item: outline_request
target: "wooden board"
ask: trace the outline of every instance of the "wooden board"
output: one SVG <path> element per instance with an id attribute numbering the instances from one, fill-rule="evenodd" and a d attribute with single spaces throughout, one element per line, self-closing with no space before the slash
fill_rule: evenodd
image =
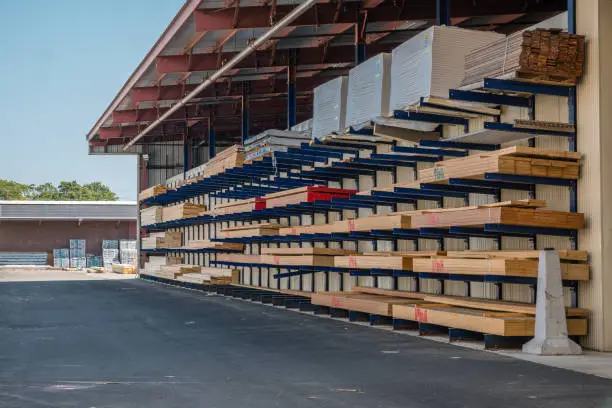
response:
<path id="1" fill-rule="evenodd" d="M 367 217 L 350 219 L 341 221 L 333 222 L 331 231 L 342 233 L 358 231 L 387 230 L 392 230 L 398 228 L 403 229 L 410 228 L 411 223 L 409 215 L 404 213 L 390 213 L 392 214 L 375 215 Z"/>
<path id="2" fill-rule="evenodd" d="M 361 254 L 364 256 L 399 256 L 416 257 L 420 257 L 441 256 L 446 255 L 446 251 L 425 250 L 423 251 L 379 251 L 365 252 Z"/>
<path id="3" fill-rule="evenodd" d="M 284 236 L 291 235 L 312 234 L 316 233 L 329 234 L 333 231 L 333 224 L 317 224 L 319 225 L 298 226 L 286 227 L 279 229 L 279 235 Z"/>
<path id="4" fill-rule="evenodd" d="M 218 242 L 207 240 L 192 240 L 188 242 L 186 247 L 189 249 L 209 249 L 230 250 L 243 251 L 245 245 L 242 243 Z"/>
<path id="5" fill-rule="evenodd" d="M 393 304 L 392 309 L 392 316 L 395 318 L 449 327 L 502 336 L 521 336 L 530 337 L 534 335 L 535 317 L 518 314 L 514 315 L 508 315 L 504 312 L 500 315 L 493 312 L 446 305 L 425 305 Z M 568 335 L 587 335 L 587 320 L 583 318 L 567 318 Z"/>
<path id="6" fill-rule="evenodd" d="M 450 274 L 473 275 L 486 276 L 484 275 L 504 276 L 525 277 L 538 278 L 538 261 L 529 259 L 478 259 L 439 257 L 433 258 L 414 258 L 412 264 L 412 271 L 416 272 Z M 561 262 L 562 279 L 567 280 L 574 280 L 585 281 L 589 279 L 589 269 L 588 264 L 580 263 L 571 263 Z"/>
<path id="7" fill-rule="evenodd" d="M 425 302 L 420 300 L 388 297 L 373 295 L 336 292 L 318 292 L 312 294 L 311 299 L 312 304 L 334 308 L 386 316 L 391 316 L 392 306 L 399 304 L 420 304 Z"/>
<path id="8" fill-rule="evenodd" d="M 485 224 L 500 224 L 535 227 L 551 227 L 558 228 L 579 229 L 584 227 L 584 214 L 558 211 L 507 207 L 488 208 L 476 207 L 462 207 L 460 208 L 432 211 L 428 210 L 411 216 L 411 228 L 416 229 L 426 227 L 470 226 L 479 227 Z"/>
<path id="9" fill-rule="evenodd" d="M 222 215 L 240 213 L 247 212 L 251 212 L 255 210 L 265 208 L 265 198 L 250 198 L 252 199 L 241 200 L 237 200 L 229 203 L 225 203 L 216 205 L 214 209 L 207 211 L 206 214 L 217 216 Z"/>
<path id="10" fill-rule="evenodd" d="M 142 249 L 152 249 L 175 248 L 180 248 L 182 244 L 182 233 L 179 231 L 164 231 L 166 232 L 155 233 L 151 233 L 146 237 L 141 238 L 141 245 Z"/>
<path id="11" fill-rule="evenodd" d="M 413 258 L 405 256 L 359 256 L 352 255 L 348 256 L 336 256 L 334 260 L 334 266 L 344 268 L 367 269 L 377 268 L 380 269 L 407 270 L 412 270 L 413 262 Z"/>
<path id="12" fill-rule="evenodd" d="M 347 198 L 352 194 L 357 192 L 353 190 L 338 189 L 321 186 L 308 186 L 306 187 L 296 188 L 266 195 L 264 197 L 266 201 L 266 208 L 284 207 L 284 206 L 306 202 L 311 202 L 315 200 L 330 200 L 334 197 Z"/>
<path id="13" fill-rule="evenodd" d="M 162 217 L 164 222 L 169 221 L 188 218 L 192 218 L 197 217 L 204 214 L 207 208 L 203 205 L 188 203 L 182 203 L 180 204 L 174 205 L 166 207 L 163 207 L 162 213 Z"/>
<path id="14" fill-rule="evenodd" d="M 453 258 L 513 258 L 538 259 L 541 251 L 535 250 L 510 250 L 488 251 L 466 250 L 468 251 L 447 251 L 446 256 Z M 586 262 L 588 259 L 588 252 L 580 250 L 558 250 L 559 254 L 561 260 Z"/>
<path id="15" fill-rule="evenodd" d="M 260 260 L 260 255 L 249 254 L 231 253 L 219 253 L 215 255 L 217 261 L 228 262 L 233 262 L 247 264 L 257 264 L 261 263 Z"/>
<path id="16" fill-rule="evenodd" d="M 340 255 L 349 255 L 356 254 L 356 251 L 342 249 L 330 248 L 318 248 L 296 247 L 294 248 L 261 248 L 260 252 L 263 255 L 327 255 L 331 256 Z"/>
<path id="17" fill-rule="evenodd" d="M 141 201 L 162 194 L 163 194 L 167 191 L 166 187 L 160 184 L 153 186 L 146 189 L 140 192 L 138 196 L 140 202 Z"/>
<path id="18" fill-rule="evenodd" d="M 163 210 L 161 206 L 153 206 L 140 210 L 141 221 L 141 225 L 144 226 L 163 222 Z"/>
<path id="19" fill-rule="evenodd" d="M 334 256 L 316 255 L 261 255 L 261 263 L 273 265 L 302 266 L 311 266 L 334 267 Z"/>
<path id="20" fill-rule="evenodd" d="M 265 236 L 278 235 L 279 231 L 280 225 L 276 224 L 254 224 L 250 225 L 246 225 L 222 229 L 220 233 L 221 237 L 226 238 L 239 238 L 257 236 Z"/>
<path id="21" fill-rule="evenodd" d="M 201 266 L 197 265 L 181 264 L 175 264 L 173 265 L 164 265 L 160 266 L 160 271 L 163 273 L 172 273 L 176 276 L 189 273 L 201 273 Z"/>

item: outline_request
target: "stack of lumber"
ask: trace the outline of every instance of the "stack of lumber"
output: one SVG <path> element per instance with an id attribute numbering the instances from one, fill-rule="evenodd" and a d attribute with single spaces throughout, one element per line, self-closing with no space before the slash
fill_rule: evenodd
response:
<path id="1" fill-rule="evenodd" d="M 266 208 L 265 198 L 260 197 L 258 198 L 253 198 L 241 200 L 237 200 L 229 203 L 218 204 L 215 208 L 206 212 L 206 214 L 216 216 L 239 213 L 250 212 L 257 210 L 261 210 Z"/>
<path id="2" fill-rule="evenodd" d="M 140 212 L 141 218 L 141 225 L 144 226 L 163 222 L 163 208 L 160 206 L 153 206 L 143 209 L 142 208 Z"/>
<path id="3" fill-rule="evenodd" d="M 216 261 L 227 262 L 232 262 L 244 264 L 257 264 L 261 263 L 260 260 L 260 255 L 250 254 L 224 253 L 220 253 L 216 255 Z"/>
<path id="4" fill-rule="evenodd" d="M 286 152 L 289 147 L 298 147 L 303 143 L 307 143 L 310 139 L 310 135 L 304 132 L 270 129 L 244 141 L 244 147 L 246 156 L 245 159 L 248 162 L 252 160 L 278 151 L 282 152 Z"/>
<path id="5" fill-rule="evenodd" d="M 351 190 L 332 188 L 321 186 L 307 186 L 270 194 L 262 197 L 266 199 L 266 208 L 282 207 L 293 204 L 299 204 L 303 202 L 314 202 L 315 200 L 328 201 L 334 198 L 348 198 L 357 191 Z"/>
<path id="6" fill-rule="evenodd" d="M 333 248 L 295 247 L 293 248 L 261 248 L 261 255 L 315 255 L 334 256 L 351 255 L 358 253 L 355 251 L 338 248 Z"/>
<path id="7" fill-rule="evenodd" d="M 245 159 L 244 154 L 244 148 L 240 145 L 234 145 L 218 153 L 215 157 L 208 161 L 206 166 L 203 171 L 203 177 L 207 178 L 217 174 L 222 173 L 229 169 L 242 166 Z"/>
<path id="8" fill-rule="evenodd" d="M 403 304 L 412 304 L 410 305 L 425 303 L 424 301 L 417 299 L 409 299 L 397 297 L 382 296 L 358 293 L 344 292 L 318 292 L 312 294 L 311 299 L 312 304 L 334 308 L 385 316 L 392 316 L 392 305 Z"/>
<path id="9" fill-rule="evenodd" d="M 229 250 L 233 250 L 240 251 L 244 250 L 244 244 L 240 243 L 218 242 L 207 240 L 190 240 L 186 247 L 189 249 L 206 249 Z"/>
<path id="10" fill-rule="evenodd" d="M 204 213 L 206 209 L 204 205 L 188 203 L 183 203 L 174 205 L 163 208 L 162 214 L 162 218 L 164 222 L 181 219 L 198 217 Z"/>
<path id="11" fill-rule="evenodd" d="M 498 203 L 490 205 L 431 210 L 424 210 L 410 216 L 411 229 L 438 227 L 467 226 L 474 227 L 481 227 L 485 224 L 500 224 L 533 227 L 579 229 L 584 227 L 584 214 L 568 212 L 519 207 L 517 207 L 513 201 L 503 203 Z"/>
<path id="12" fill-rule="evenodd" d="M 449 251 L 446 256 L 425 257 L 413 260 L 412 271 L 417 272 L 448 274 L 508 276 L 538 278 L 538 261 L 539 251 L 465 251 L 459 252 Z M 585 281 L 589 279 L 589 267 L 587 263 L 587 253 L 583 251 L 576 251 L 564 250 L 560 251 L 562 279 L 567 280 L 578 280 Z"/>
<path id="13" fill-rule="evenodd" d="M 416 261 L 416 258 L 428 258 L 432 256 L 436 256 L 445 253 L 440 251 L 407 251 L 403 252 L 366 252 L 361 255 L 335 256 L 334 261 L 334 267 L 361 269 L 378 269 L 405 270 L 409 271 L 413 270 L 413 261 Z"/>
<path id="14" fill-rule="evenodd" d="M 228 228 L 221 230 L 221 236 L 224 238 L 240 238 L 258 236 L 263 236 L 278 235 L 278 233 L 280 226 L 279 224 L 267 223 L 262 224 L 255 224 L 239 226 Z"/>
<path id="15" fill-rule="evenodd" d="M 150 249 L 173 248 L 180 248 L 182 244 L 182 233 L 179 231 L 164 231 L 166 232 L 150 233 L 147 237 L 143 237 L 141 241 L 141 245 L 142 249 Z"/>
<path id="16" fill-rule="evenodd" d="M 528 176 L 549 177 L 568 179 L 579 179 L 579 161 L 581 157 L 580 153 L 521 146 L 514 146 L 496 151 L 436 162 L 433 168 L 419 170 L 419 181 L 423 183 L 446 182 L 451 178 L 467 178 L 482 179 L 485 173 L 498 173 Z"/>
<path id="17" fill-rule="evenodd" d="M 166 187 L 160 184 L 153 186 L 142 191 L 138 194 L 139 201 L 143 201 L 144 200 L 158 195 L 163 194 L 167 191 Z"/>
<path id="18" fill-rule="evenodd" d="M 385 230 L 401 229 L 410 228 L 410 213 L 390 213 L 389 214 L 373 215 L 367 217 L 357 218 L 334 222 L 332 226 L 332 232 L 344 233 L 358 231 Z"/>
<path id="19" fill-rule="evenodd" d="M 177 277 L 177 280 L 187 282 L 199 284 L 228 284 L 237 283 L 239 279 L 239 269 L 227 269 L 221 268 L 203 267 L 200 273 L 189 273 L 183 274 Z"/>
<path id="20" fill-rule="evenodd" d="M 165 277 L 165 278 L 174 279 L 178 276 L 185 274 L 194 273 L 201 273 L 201 266 L 197 265 L 179 264 L 174 264 L 172 265 L 162 265 L 159 270 L 156 274 L 156 276 Z"/>
<path id="21" fill-rule="evenodd" d="M 122 274 L 134 274 L 136 273 L 136 269 L 134 265 L 130 264 L 113 264 L 112 267 L 112 272 Z"/>
<path id="22" fill-rule="evenodd" d="M 181 257 L 173 256 L 148 256 L 146 261 L 144 265 L 144 272 L 148 274 L 154 274 L 160 270 L 161 266 L 168 265 L 178 264 L 182 263 Z"/>
<path id="23" fill-rule="evenodd" d="M 309 266 L 330 267 L 334 267 L 334 256 L 324 255 L 261 255 L 260 258 L 263 264 L 287 266 Z"/>
<path id="24" fill-rule="evenodd" d="M 514 78 L 528 79 L 576 84 L 578 79 L 582 76 L 585 57 L 585 37 L 581 35 L 570 34 L 554 29 L 537 29 L 528 31 L 520 31 L 475 50 L 465 56 L 465 76 L 463 84 L 468 85 L 480 82 L 485 78 L 497 77 L 509 74 Z"/>

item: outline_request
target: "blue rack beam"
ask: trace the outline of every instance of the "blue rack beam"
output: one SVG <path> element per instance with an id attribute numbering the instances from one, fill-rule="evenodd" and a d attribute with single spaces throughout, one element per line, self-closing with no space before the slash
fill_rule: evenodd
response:
<path id="1" fill-rule="evenodd" d="M 542 84 L 530 82 L 513 80 L 507 80 L 491 78 L 485 78 L 484 83 L 484 88 L 490 90 L 495 90 L 520 93 L 539 94 L 559 96 L 569 96 L 571 89 L 575 89 L 575 87 L 570 85 L 562 85 Z"/>
<path id="2" fill-rule="evenodd" d="M 490 104 L 522 107 L 529 108 L 531 107 L 530 99 L 528 97 L 494 93 L 470 91 L 451 89 L 449 92 L 449 98 L 453 100 L 458 100 Z"/>
<path id="3" fill-rule="evenodd" d="M 442 149 L 437 149 L 418 147 L 410 147 L 393 145 L 392 150 L 393 152 L 408 153 L 415 154 L 434 155 L 440 157 L 448 156 L 455 157 L 464 157 L 468 155 L 468 153 L 466 150 L 462 151 L 458 150 Z"/>
<path id="4" fill-rule="evenodd" d="M 468 126 L 469 120 L 468 119 L 454 116 L 439 114 L 426 113 L 422 112 L 407 111 L 395 110 L 393 114 L 394 119 L 419 121 L 423 122 L 443 124 L 460 125 L 466 127 Z"/>
<path id="5" fill-rule="evenodd" d="M 438 140 L 420 140 L 418 145 L 425 147 L 453 148 L 458 149 L 478 150 L 487 151 L 494 151 L 500 149 L 500 144 L 467 143 L 465 142 L 457 142 Z"/>

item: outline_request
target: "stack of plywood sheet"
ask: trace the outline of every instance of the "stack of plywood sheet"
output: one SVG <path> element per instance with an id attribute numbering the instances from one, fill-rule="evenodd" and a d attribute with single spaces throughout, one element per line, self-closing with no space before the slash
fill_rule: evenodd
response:
<path id="1" fill-rule="evenodd" d="M 262 224 L 255 224 L 239 226 L 228 228 L 221 230 L 221 237 L 226 238 L 240 238 L 256 236 L 261 236 L 278 235 L 278 233 L 280 226 L 279 224 L 267 223 Z"/>
<path id="2" fill-rule="evenodd" d="M 303 143 L 307 143 L 310 139 L 310 134 L 293 131 L 270 129 L 244 141 L 244 147 L 246 156 L 244 161 L 249 162 L 260 157 L 271 154 L 274 152 L 286 152 L 289 147 L 298 147 Z"/>
<path id="3" fill-rule="evenodd" d="M 485 173 L 497 173 L 530 176 L 570 179 L 578 179 L 581 153 L 520 146 L 513 146 L 501 150 L 441 161 L 435 163 L 433 168 L 419 170 L 419 183 L 445 182 L 451 178 L 470 178 L 481 179 Z"/>
<path id="4" fill-rule="evenodd" d="M 162 214 L 162 218 L 164 222 L 174 220 L 197 217 L 201 215 L 206 211 L 206 207 L 204 205 L 188 203 L 182 203 L 180 204 L 174 205 L 163 208 Z"/>
<path id="5" fill-rule="evenodd" d="M 391 72 L 391 110 L 402 109 L 419 102 L 420 98 L 432 96 L 444 98 L 448 98 L 449 90 L 458 87 L 464 78 L 464 56 L 473 50 L 505 37 L 501 34 L 488 31 L 473 30 L 444 26 L 434 26 L 414 36 L 404 43 L 393 50 Z"/>
<path id="6" fill-rule="evenodd" d="M 229 169 L 242 166 L 245 159 L 243 146 L 237 145 L 233 145 L 233 146 L 220 152 L 213 158 L 209 160 L 203 172 L 203 177 L 209 177 L 224 172 Z"/>
<path id="7" fill-rule="evenodd" d="M 219 204 L 213 209 L 206 212 L 206 214 L 216 216 L 239 213 L 248 212 L 264 209 L 266 208 L 265 199 L 266 198 L 261 197 L 257 198 L 253 198 L 241 200 L 237 200 L 232 202 L 227 203 Z"/>
<path id="8" fill-rule="evenodd" d="M 207 240 L 190 240 L 187 245 L 187 249 L 208 249 L 240 251 L 244 250 L 244 244 L 240 243 L 218 242 Z"/>
<path id="9" fill-rule="evenodd" d="M 181 246 L 182 235 L 180 231 L 164 231 L 166 232 L 150 233 L 147 237 L 143 237 L 141 241 L 141 245 L 142 249 L 149 249 L 172 248 L 180 248 Z"/>
<path id="10" fill-rule="evenodd" d="M 345 126 L 348 86 L 348 77 L 338 77 L 319 86 L 314 89 L 313 113 L 312 136 L 313 139 L 321 139 L 333 133 L 344 132 Z"/>
<path id="11" fill-rule="evenodd" d="M 349 73 L 348 88 L 346 127 L 359 127 L 365 124 L 369 125 L 374 118 L 381 116 L 388 116 L 392 113 L 389 106 L 390 101 L 391 83 L 391 53 L 382 53 L 373 57 L 351 69 Z"/>
<path id="12" fill-rule="evenodd" d="M 581 35 L 569 34 L 557 29 L 537 29 L 526 31 L 520 31 L 482 47 L 474 50 L 465 56 L 465 77 L 462 84 L 468 85 L 480 82 L 486 78 L 498 77 L 508 75 L 513 78 L 538 80 L 576 84 L 582 74 L 585 57 L 585 37 Z"/>
<path id="13" fill-rule="evenodd" d="M 140 202 L 141 201 L 162 194 L 163 194 L 167 191 L 166 187 L 160 184 L 153 186 L 144 190 L 140 192 L 138 197 Z"/>
<path id="14" fill-rule="evenodd" d="M 459 252 L 449 251 L 446 256 L 437 256 L 426 258 L 414 259 L 412 271 L 419 272 L 449 274 L 511 276 L 536 278 L 538 274 L 538 261 L 539 251 L 467 251 Z M 589 268 L 587 262 L 587 253 L 583 251 L 565 251 L 560 251 L 562 276 L 564 280 L 589 280 Z"/>
<path id="15" fill-rule="evenodd" d="M 140 210 L 141 218 L 141 225 L 144 226 L 163 222 L 163 208 L 160 206 L 154 206 L 146 208 Z"/>
<path id="16" fill-rule="evenodd" d="M 334 198 L 348 198 L 357 191 L 351 190 L 332 188 L 321 186 L 307 186 L 283 191 L 281 192 L 269 194 L 263 197 L 266 199 L 266 208 L 282 207 L 293 204 L 299 204 L 303 202 L 313 202 L 316 200 L 328 201 Z"/>

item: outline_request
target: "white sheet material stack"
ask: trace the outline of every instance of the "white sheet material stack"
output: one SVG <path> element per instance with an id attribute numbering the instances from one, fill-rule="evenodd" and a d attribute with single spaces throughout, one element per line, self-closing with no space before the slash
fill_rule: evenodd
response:
<path id="1" fill-rule="evenodd" d="M 401 109 L 419 102 L 420 98 L 432 96 L 444 98 L 448 98 L 449 90 L 460 86 L 464 77 L 464 65 L 465 55 L 471 51 L 503 38 L 503 34 L 444 26 L 433 26 L 413 37 L 392 51 L 393 59 L 391 71 L 391 110 Z"/>
<path id="2" fill-rule="evenodd" d="M 319 86 L 314 89 L 314 97 L 312 135 L 313 139 L 319 139 L 335 132 L 344 132 L 345 128 L 346 107 L 347 99 L 347 87 L 348 77 L 338 77 Z"/>
<path id="3" fill-rule="evenodd" d="M 346 126 L 350 126 L 359 127 L 370 122 L 379 116 L 386 116 L 390 115 L 389 103 L 391 80 L 391 53 L 381 53 L 369 59 L 350 70 L 348 84 L 348 94 Z"/>

